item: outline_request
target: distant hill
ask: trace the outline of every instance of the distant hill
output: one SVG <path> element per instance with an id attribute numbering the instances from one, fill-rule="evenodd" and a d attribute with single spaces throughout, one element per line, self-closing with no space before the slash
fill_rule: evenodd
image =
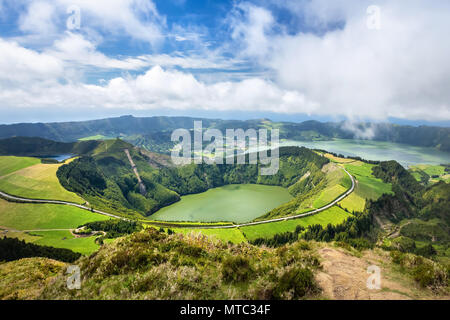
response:
<path id="1" fill-rule="evenodd" d="M 52 123 L 26 123 L 7 125 L 0 125 L 0 138 L 23 137 L 38 137 L 63 142 L 71 142 L 88 137 L 102 136 L 112 138 L 119 137 L 138 146 L 151 146 L 152 151 L 159 152 L 170 147 L 170 137 L 169 133 L 178 128 L 192 129 L 195 120 L 202 120 L 204 128 L 216 128 L 221 130 L 237 128 L 247 129 L 252 128 L 280 128 L 280 138 L 306 141 L 321 140 L 328 140 L 333 138 L 356 139 L 362 136 L 369 136 L 374 140 L 409 144 L 414 146 L 431 147 L 444 151 L 450 151 L 450 128 L 422 126 L 416 127 L 382 123 L 377 124 L 369 123 L 361 123 L 354 126 L 350 129 L 343 123 L 334 123 L 330 122 L 324 123 L 317 121 L 306 121 L 301 123 L 285 122 L 273 122 L 267 119 L 260 119 L 243 121 L 237 120 L 228 120 L 182 117 L 143 117 L 124 116 L 120 117 L 87 121 Z M 364 133 L 370 131 L 370 135 Z"/>
<path id="2" fill-rule="evenodd" d="M 12 137 L 14 138 L 0 139 L 0 155 L 21 156 L 47 156 L 63 154 L 70 154 L 83 155 L 92 153 L 97 148 L 101 145 L 101 141 L 87 141 L 66 143 L 62 142 L 58 142 L 36 137 Z"/>

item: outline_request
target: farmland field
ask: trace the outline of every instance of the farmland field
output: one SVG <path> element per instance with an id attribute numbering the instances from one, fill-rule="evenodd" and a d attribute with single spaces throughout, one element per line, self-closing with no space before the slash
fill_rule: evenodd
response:
<path id="1" fill-rule="evenodd" d="M 240 228 L 248 240 L 254 240 L 257 238 L 269 238 L 274 236 L 275 234 L 287 232 L 293 232 L 298 225 L 305 227 L 305 228 L 310 225 L 319 224 L 323 226 L 330 224 L 336 225 L 341 223 L 351 215 L 340 208 L 336 206 L 334 206 L 318 214 L 298 219 L 251 226 L 242 227 Z"/>
<path id="2" fill-rule="evenodd" d="M 79 253 L 87 255 L 92 253 L 98 250 L 99 246 L 95 242 L 95 237 L 76 238 L 72 235 L 70 231 L 39 231 L 35 232 L 32 232 L 31 235 L 40 236 L 38 240 L 34 241 L 35 244 L 69 249 Z"/>
<path id="3" fill-rule="evenodd" d="M 110 219 L 108 217 L 74 207 L 62 205 L 44 204 L 28 204 L 8 202 L 0 198 L 0 226 L 20 230 L 51 229 L 69 229 L 77 227 L 88 222 L 104 220 Z"/>
<path id="4" fill-rule="evenodd" d="M 326 205 L 334 200 L 347 191 L 352 185 L 350 177 L 338 166 L 334 164 L 329 164 L 322 170 L 327 171 L 327 184 L 326 188 L 322 191 L 318 197 L 313 200 L 312 207 L 315 208 L 320 208 Z"/>
<path id="5" fill-rule="evenodd" d="M 179 229 L 171 229 L 177 233 L 187 234 L 191 233 L 196 234 L 200 233 L 206 236 L 224 241 L 225 242 L 239 243 L 246 242 L 246 239 L 243 234 L 238 228 L 226 229 L 193 229 L 181 228 Z"/>
<path id="6" fill-rule="evenodd" d="M 68 201 L 78 203 L 84 203 L 84 200 L 74 193 L 68 191 L 61 186 L 56 175 L 57 170 L 63 164 L 41 164 L 37 158 L 38 163 L 20 169 L 21 166 L 31 162 L 30 158 L 18 158 L 18 162 L 23 164 L 15 168 L 18 169 L 0 177 L 0 190 L 13 195 L 27 198 L 44 199 Z M 2 159 L 5 157 L 0 157 L 0 172 L 4 171 L 5 172 L 13 170 L 9 160 Z"/>
<path id="7" fill-rule="evenodd" d="M 417 179 L 415 180 L 421 181 L 422 179 L 423 173 L 424 173 L 430 177 L 430 182 L 434 183 L 440 181 L 450 182 L 450 173 L 445 171 L 447 167 L 440 165 L 416 165 L 410 167 L 410 171 L 412 175 Z"/>
<path id="8" fill-rule="evenodd" d="M 40 159 L 37 158 L 25 157 L 3 156 L 1 157 L 0 158 L 0 178 L 1 178 L 6 175 L 24 168 L 32 166 L 41 163 Z"/>
<path id="9" fill-rule="evenodd" d="M 351 211 L 362 211 L 364 208 L 366 200 L 375 200 L 385 193 L 392 193 L 392 186 L 389 184 L 384 182 L 380 179 L 375 178 L 372 174 L 373 165 L 361 162 L 362 161 L 355 161 L 351 163 L 345 163 L 344 166 L 350 174 L 352 174 L 356 179 L 355 191 L 349 196 L 339 203 L 341 206 Z"/>
<path id="10" fill-rule="evenodd" d="M 103 140 L 112 139 L 110 138 L 109 138 L 103 135 L 93 135 L 95 136 L 90 136 L 79 139 L 77 140 L 82 141 L 99 140 Z"/>

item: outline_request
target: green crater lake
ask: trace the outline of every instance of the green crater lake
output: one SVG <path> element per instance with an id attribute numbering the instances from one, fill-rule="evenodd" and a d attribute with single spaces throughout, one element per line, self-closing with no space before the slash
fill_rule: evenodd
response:
<path id="1" fill-rule="evenodd" d="M 292 199 L 287 189 L 281 187 L 249 184 L 242 184 L 238 185 L 229 185 L 211 189 L 205 192 L 191 195 L 183 196 L 180 201 L 170 206 L 164 208 L 153 214 L 150 218 L 155 220 L 170 221 L 209 222 L 219 222 L 223 221 L 239 223 L 248 222 L 267 213 L 267 212 Z"/>

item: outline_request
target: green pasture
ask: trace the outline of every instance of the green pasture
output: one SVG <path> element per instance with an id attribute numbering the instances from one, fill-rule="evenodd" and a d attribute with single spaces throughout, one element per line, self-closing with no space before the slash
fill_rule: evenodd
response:
<path id="1" fill-rule="evenodd" d="M 108 217 L 85 210 L 70 206 L 47 204 L 29 204 L 8 202 L 0 198 L 0 226 L 20 230 L 53 229 L 72 229 L 89 222 L 111 219 Z"/>
<path id="2" fill-rule="evenodd" d="M 293 232 L 299 224 L 300 225 L 306 228 L 310 225 L 319 224 L 325 227 L 329 224 L 337 225 L 345 221 L 351 215 L 340 208 L 336 206 L 330 208 L 315 215 L 297 219 L 250 226 L 246 226 L 240 228 L 248 240 L 254 240 L 258 238 L 268 238 L 272 237 L 276 234 L 287 232 Z"/>
<path id="3" fill-rule="evenodd" d="M 196 234 L 200 233 L 211 238 L 221 240 L 225 242 L 239 243 L 246 242 L 246 239 L 242 232 L 237 228 L 223 229 L 197 229 L 181 228 L 172 229 L 175 233 L 189 234 L 191 233 Z"/>
<path id="4" fill-rule="evenodd" d="M 41 163 L 41 160 L 37 158 L 25 157 L 5 156 L 1 156 L 0 159 L 0 179 L 4 176 L 22 169 Z"/>
<path id="5" fill-rule="evenodd" d="M 74 193 L 68 191 L 62 187 L 56 175 L 57 170 L 62 164 L 43 164 L 39 163 L 32 165 L 30 158 L 18 158 L 16 167 L 24 166 L 30 164 L 30 165 L 0 177 L 0 190 L 13 195 L 28 198 L 58 200 L 80 203 L 80 204 L 85 202 L 84 200 Z M 5 172 L 12 170 L 12 165 L 7 161 L 3 159 L 0 163 L 0 171 Z"/>
<path id="6" fill-rule="evenodd" d="M 40 237 L 38 240 L 34 241 L 35 244 L 69 249 L 75 252 L 78 252 L 86 255 L 91 254 L 99 249 L 99 245 L 95 244 L 95 237 L 84 237 L 77 238 L 72 235 L 70 231 L 39 231 L 30 233 L 31 235 Z"/>

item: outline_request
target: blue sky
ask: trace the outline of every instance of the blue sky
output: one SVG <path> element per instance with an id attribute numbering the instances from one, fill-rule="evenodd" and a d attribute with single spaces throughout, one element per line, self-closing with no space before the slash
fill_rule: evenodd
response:
<path id="1" fill-rule="evenodd" d="M 450 121 L 450 47 L 448 40 L 450 4 L 443 0 L 428 2 L 419 0 L 405 1 L 374 1 L 341 0 L 278 0 L 247 1 L 177 0 L 0 0 L 0 123 L 76 120 L 131 114 L 140 116 L 161 115 L 185 115 L 242 119 L 266 117 L 278 120 L 302 121 L 307 119 L 359 121 L 363 120 L 448 125 Z"/>

